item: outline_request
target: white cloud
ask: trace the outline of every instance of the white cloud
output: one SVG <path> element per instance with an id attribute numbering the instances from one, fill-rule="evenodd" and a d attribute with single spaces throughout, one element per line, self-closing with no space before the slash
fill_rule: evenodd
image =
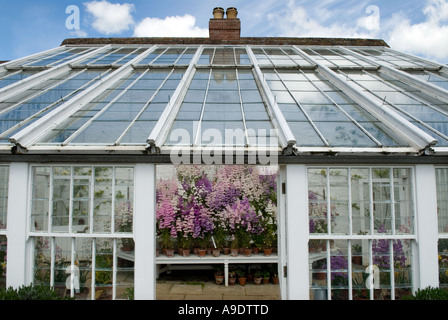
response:
<path id="1" fill-rule="evenodd" d="M 350 5 L 332 10 L 329 10 L 333 1 L 327 0 L 324 5 L 303 7 L 295 0 L 289 0 L 286 6 L 267 15 L 270 29 L 273 36 L 306 37 L 363 38 L 382 38 L 394 49 L 406 52 L 445 63 L 448 58 L 448 0 L 426 0 L 426 4 L 422 11 L 424 18 L 422 22 L 413 22 L 405 11 L 397 12 L 390 16 L 381 15 L 381 7 L 370 5 L 366 2 L 360 3 L 354 8 Z M 330 11 L 333 17 L 329 17 Z"/>
<path id="2" fill-rule="evenodd" d="M 86 32 L 79 29 L 75 29 L 75 30 L 69 33 L 72 36 L 79 38 L 84 38 L 88 36 L 88 34 Z"/>
<path id="3" fill-rule="evenodd" d="M 118 34 L 123 32 L 129 30 L 132 25 L 134 25 L 134 20 L 132 16 L 132 11 L 134 11 L 134 5 L 126 3 L 122 4 L 113 4 L 106 1 L 95 1 L 84 3 L 86 7 L 86 11 L 92 15 L 94 19 L 92 25 L 98 32 L 108 35 L 111 34 Z"/>
<path id="4" fill-rule="evenodd" d="M 414 24 L 407 18 L 400 15 L 395 15 L 391 20 L 395 22 L 393 26 L 388 32 L 386 40 L 392 48 L 433 59 L 440 60 L 445 60 L 445 64 L 448 57 L 448 23 L 442 23 L 448 20 L 448 4 L 446 0 L 429 0 L 423 12 L 426 16 L 426 20 L 420 23 Z"/>
<path id="5" fill-rule="evenodd" d="M 376 27 L 370 27 L 373 25 L 371 20 L 358 20 L 359 25 L 341 22 L 333 19 L 334 22 L 330 24 L 322 22 L 322 19 L 327 22 L 332 20 L 328 18 L 328 10 L 321 7 L 317 13 L 317 19 L 312 17 L 304 7 L 296 5 L 295 0 L 290 0 L 284 11 L 272 13 L 267 16 L 271 26 L 277 29 L 281 36 L 296 37 L 333 37 L 338 38 L 347 37 L 352 38 L 359 37 L 364 38 L 373 36 L 372 30 L 375 31 Z M 322 16 L 318 13 L 322 11 Z M 365 27 L 369 24 L 369 28 Z"/>
<path id="6" fill-rule="evenodd" d="M 357 27 L 358 27 L 373 31 L 373 30 L 378 31 L 380 30 L 380 10 L 378 6 L 374 5 L 371 5 L 367 7 L 365 11 L 368 15 L 357 20 Z"/>
<path id="7" fill-rule="evenodd" d="M 137 37 L 208 37 L 208 29 L 199 28 L 196 24 L 196 18 L 187 14 L 183 16 L 171 16 L 163 19 L 147 17 L 137 24 L 134 31 L 134 36 Z"/>

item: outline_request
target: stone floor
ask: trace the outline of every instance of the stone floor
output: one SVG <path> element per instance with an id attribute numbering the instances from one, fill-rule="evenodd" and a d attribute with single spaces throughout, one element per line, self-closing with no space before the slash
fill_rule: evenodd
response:
<path id="1" fill-rule="evenodd" d="M 263 284 L 259 285 L 251 284 L 247 284 L 244 286 L 237 284 L 231 286 L 217 285 L 216 283 L 209 281 L 205 282 L 193 281 L 189 282 L 181 281 L 157 281 L 156 292 L 156 299 L 159 300 L 280 300 L 279 285 L 269 284 Z"/>

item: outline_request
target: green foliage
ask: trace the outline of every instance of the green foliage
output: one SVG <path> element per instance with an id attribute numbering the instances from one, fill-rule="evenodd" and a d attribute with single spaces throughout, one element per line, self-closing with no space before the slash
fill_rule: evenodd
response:
<path id="1" fill-rule="evenodd" d="M 129 287 L 125 289 L 124 295 L 127 299 L 128 300 L 134 300 L 134 287 Z"/>
<path id="2" fill-rule="evenodd" d="M 424 289 L 419 289 L 412 295 L 405 296 L 404 295 L 403 300 L 448 300 L 448 291 L 447 289 L 439 288 L 435 288 L 430 286 Z"/>
<path id="3" fill-rule="evenodd" d="M 53 288 L 47 287 L 42 285 L 34 286 L 32 284 L 28 286 L 23 286 L 17 289 L 15 289 L 12 287 L 0 289 L 0 300 L 74 300 L 74 298 L 66 297 L 61 297 L 55 292 Z"/>

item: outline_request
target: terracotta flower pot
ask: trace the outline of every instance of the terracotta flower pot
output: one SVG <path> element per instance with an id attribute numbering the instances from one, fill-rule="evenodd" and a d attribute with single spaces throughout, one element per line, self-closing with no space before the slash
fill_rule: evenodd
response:
<path id="1" fill-rule="evenodd" d="M 254 277 L 254 284 L 256 285 L 260 285 L 262 281 L 262 277 Z"/>
<path id="2" fill-rule="evenodd" d="M 238 279 L 239 283 L 241 286 L 245 286 L 246 284 L 246 282 L 247 278 L 245 277 L 239 277 Z"/>
<path id="3" fill-rule="evenodd" d="M 272 248 L 266 248 L 262 251 L 264 251 L 264 255 L 266 256 L 270 256 L 272 253 Z"/>
<path id="4" fill-rule="evenodd" d="M 252 249 L 248 248 L 250 249 L 246 249 L 244 250 L 244 254 L 247 258 L 248 257 L 252 255 Z"/>
<path id="5" fill-rule="evenodd" d="M 232 286 L 233 285 L 235 285 L 236 279 L 237 278 L 233 277 L 228 279 L 228 284 Z"/>
<path id="6" fill-rule="evenodd" d="M 206 255 L 206 249 L 199 249 L 198 252 L 199 257 L 205 257 Z"/>
<path id="7" fill-rule="evenodd" d="M 174 256 L 174 249 L 165 249 L 165 255 L 170 258 Z"/>
<path id="8" fill-rule="evenodd" d="M 259 253 L 259 248 L 256 247 L 252 249 L 252 253 L 255 255 L 258 255 Z"/>
<path id="9" fill-rule="evenodd" d="M 182 256 L 185 257 L 189 257 L 190 255 L 191 250 L 189 249 L 183 249 L 182 252 Z"/>
<path id="10" fill-rule="evenodd" d="M 217 285 L 222 285 L 224 282 L 224 275 L 219 275 L 215 274 L 215 281 Z"/>
<path id="11" fill-rule="evenodd" d="M 272 283 L 275 284 L 279 284 L 279 279 L 276 275 L 276 277 L 272 277 Z"/>
<path id="12" fill-rule="evenodd" d="M 269 278 L 263 278 L 262 282 L 264 283 L 262 284 L 268 284 L 269 282 Z"/>
<path id="13" fill-rule="evenodd" d="M 213 248 L 212 253 L 214 257 L 219 257 L 220 255 L 220 249 L 214 249 Z"/>
<path id="14" fill-rule="evenodd" d="M 230 253 L 230 248 L 225 247 L 224 249 L 223 247 L 223 254 L 225 255 L 229 255 Z"/>
<path id="15" fill-rule="evenodd" d="M 239 252 L 239 249 L 231 249 L 231 256 L 235 257 L 238 256 Z"/>

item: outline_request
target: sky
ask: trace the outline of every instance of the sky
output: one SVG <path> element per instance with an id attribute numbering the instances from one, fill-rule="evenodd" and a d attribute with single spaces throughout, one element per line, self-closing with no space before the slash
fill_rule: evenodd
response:
<path id="1" fill-rule="evenodd" d="M 391 48 L 448 65 L 448 0 L 401 0 L 397 1 L 329 0 L 175 0 L 152 1 L 144 0 L 112 0 L 90 1 L 63 0 L 51 1 L 21 0 L 9 1 L 3 0 L 0 12 L 0 60 L 10 60 L 23 57 L 59 46 L 65 38 L 93 37 L 208 37 L 208 23 L 214 7 L 237 7 L 242 26 L 241 37 L 311 37 L 364 38 L 384 39 Z"/>

